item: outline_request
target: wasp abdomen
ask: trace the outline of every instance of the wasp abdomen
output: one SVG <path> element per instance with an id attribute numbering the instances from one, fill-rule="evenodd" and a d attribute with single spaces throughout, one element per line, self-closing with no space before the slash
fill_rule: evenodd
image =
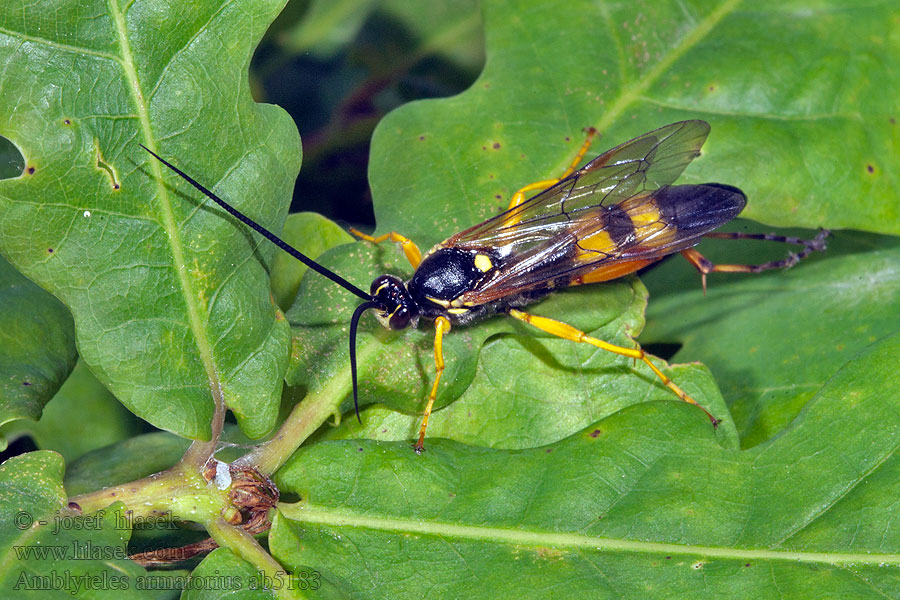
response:
<path id="1" fill-rule="evenodd" d="M 732 220 L 739 214 L 746 204 L 746 197 L 740 189 L 724 184 L 709 183 L 701 185 L 689 185 L 667 186 L 654 193 L 654 201 L 664 219 L 679 229 L 682 235 L 693 230 L 709 231 Z"/>

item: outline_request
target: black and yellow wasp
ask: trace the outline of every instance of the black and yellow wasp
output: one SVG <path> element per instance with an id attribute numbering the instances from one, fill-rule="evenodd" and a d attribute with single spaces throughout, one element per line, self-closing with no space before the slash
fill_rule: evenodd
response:
<path id="1" fill-rule="evenodd" d="M 414 449 L 422 451 L 427 425 L 443 369 L 442 337 L 454 324 L 465 325 L 481 317 L 502 312 L 551 334 L 643 361 L 679 399 L 700 406 L 654 365 L 642 349 L 618 346 L 590 336 L 560 321 L 530 314 L 520 309 L 556 289 L 611 280 L 632 272 L 679 251 L 704 275 L 713 272 L 750 272 L 789 267 L 811 252 L 825 249 L 825 230 L 811 241 L 764 234 L 710 234 L 713 230 L 735 218 L 746 205 L 746 197 L 738 188 L 721 184 L 671 185 L 699 153 L 711 127 L 702 120 L 676 122 L 640 136 L 603 153 L 576 171 L 596 132 L 593 128 L 574 161 L 561 177 L 529 184 L 514 195 L 506 211 L 440 242 L 423 256 L 414 243 L 394 231 L 376 238 L 351 229 L 354 234 L 370 242 L 393 241 L 399 243 L 415 271 L 408 283 L 388 274 L 376 277 L 368 294 L 333 272 L 316 263 L 206 189 L 189 176 L 148 149 L 151 154 L 231 214 L 305 264 L 364 300 L 351 316 L 350 353 L 354 403 L 358 410 L 355 340 L 359 320 L 365 311 L 372 308 L 381 324 L 393 330 L 417 326 L 421 317 L 435 322 L 435 375 Z M 745 237 L 800 244 L 804 248 L 785 259 L 757 265 L 714 265 L 693 248 L 704 236 Z M 544 190 L 527 199 L 527 191 Z M 718 420 L 703 408 L 713 423 Z"/>

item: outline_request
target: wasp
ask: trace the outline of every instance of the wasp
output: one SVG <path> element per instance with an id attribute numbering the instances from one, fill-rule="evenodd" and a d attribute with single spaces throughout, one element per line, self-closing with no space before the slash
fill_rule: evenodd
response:
<path id="1" fill-rule="evenodd" d="M 436 370 L 414 449 L 421 452 L 444 365 L 441 339 L 455 325 L 463 325 L 500 312 L 553 335 L 644 362 L 678 398 L 701 408 L 715 426 L 719 421 L 656 367 L 642 348 L 618 346 L 591 336 L 563 322 L 521 310 L 557 289 L 612 280 L 636 271 L 674 253 L 682 253 L 701 274 L 705 291 L 707 274 L 714 272 L 754 272 L 789 267 L 812 252 L 825 250 L 825 229 L 813 241 L 767 234 L 713 233 L 715 229 L 735 218 L 746 205 L 746 195 L 736 187 L 718 183 L 671 185 L 698 154 L 710 131 L 709 124 L 698 119 L 672 123 L 620 144 L 576 169 L 598 132 L 589 127 L 586 141 L 561 177 L 532 183 L 515 192 L 506 211 L 454 235 L 422 254 L 414 242 L 394 231 L 375 238 L 351 228 L 351 233 L 366 241 L 377 243 L 389 240 L 400 244 L 415 273 L 405 282 L 392 275 L 378 276 L 366 292 L 309 258 L 236 209 L 170 163 L 146 148 L 151 154 L 226 211 L 311 268 L 364 300 L 350 316 L 350 357 L 354 404 L 359 419 L 355 345 L 359 319 L 370 308 L 383 326 L 396 330 L 417 326 L 421 318 L 435 323 L 434 351 Z M 784 259 L 756 265 L 714 264 L 693 248 L 704 237 L 751 238 L 798 244 L 804 248 Z M 526 199 L 527 192 L 541 191 Z"/>

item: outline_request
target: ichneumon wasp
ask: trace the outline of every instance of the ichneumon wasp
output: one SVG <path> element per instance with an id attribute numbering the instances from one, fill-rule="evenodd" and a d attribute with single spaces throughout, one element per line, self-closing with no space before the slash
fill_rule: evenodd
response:
<path id="1" fill-rule="evenodd" d="M 617 346 L 591 336 L 561 321 L 531 314 L 520 310 L 556 289 L 617 279 L 679 251 L 702 273 L 704 290 L 708 272 L 751 272 L 790 267 L 811 252 L 825 250 L 826 230 L 809 240 L 765 234 L 712 233 L 717 228 L 735 218 L 746 205 L 746 197 L 738 188 L 722 184 L 671 185 L 699 153 L 711 127 L 699 119 L 666 125 L 610 149 L 576 170 L 597 131 L 592 128 L 573 162 L 560 177 L 529 184 L 514 194 L 506 211 L 447 239 L 423 255 L 413 242 L 394 231 L 376 238 L 351 229 L 356 236 L 373 243 L 389 240 L 400 244 L 415 272 L 407 283 L 392 275 L 381 275 L 372 282 L 369 294 L 315 262 L 236 209 L 169 162 L 144 147 L 151 154 L 226 211 L 311 268 L 364 300 L 351 315 L 349 343 L 354 405 L 359 419 L 355 346 L 358 323 L 365 310 L 373 309 L 380 324 L 393 330 L 417 326 L 420 318 L 435 321 L 434 345 L 436 373 L 425 408 L 415 450 L 423 451 L 425 434 L 444 365 L 441 340 L 453 324 L 464 325 L 485 316 L 501 312 L 560 338 L 583 343 L 644 362 L 671 391 L 684 401 L 701 407 L 715 426 L 719 421 L 657 368 L 640 347 Z M 714 265 L 693 248 L 704 237 L 764 239 L 800 245 L 804 248 L 784 259 L 756 265 Z M 526 192 L 541 191 L 526 200 Z"/>

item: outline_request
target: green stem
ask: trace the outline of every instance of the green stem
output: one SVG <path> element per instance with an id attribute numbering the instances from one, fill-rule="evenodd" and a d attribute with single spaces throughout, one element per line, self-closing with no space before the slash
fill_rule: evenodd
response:
<path id="1" fill-rule="evenodd" d="M 295 407 L 273 438 L 234 462 L 237 466 L 251 466 L 268 475 L 276 471 L 310 435 L 316 431 L 327 419 L 338 411 L 342 400 L 348 395 L 351 386 L 349 366 L 335 373 L 324 387 L 309 394 Z M 379 345 L 374 342 L 360 346 L 357 350 L 358 365 L 362 368 L 373 357 Z"/>
<path id="2" fill-rule="evenodd" d="M 220 547 L 227 548 L 233 552 L 239 557 L 254 566 L 258 572 L 262 573 L 272 581 L 279 583 L 290 583 L 290 574 L 270 555 L 259 544 L 252 536 L 242 529 L 227 524 L 221 518 L 217 518 L 205 523 L 207 531 Z M 277 597 L 286 600 L 293 600 L 304 597 L 295 586 L 287 585 L 276 585 L 271 591 L 275 593 Z"/>
<path id="3" fill-rule="evenodd" d="M 325 387 L 307 396 L 296 405 L 277 433 L 271 439 L 235 461 L 236 465 L 256 467 L 263 474 L 270 474 L 277 470 L 306 439 L 339 408 L 341 399 L 345 397 L 349 388 L 349 377 L 336 377 Z"/>
<path id="4" fill-rule="evenodd" d="M 135 481 L 72 497 L 71 501 L 77 503 L 84 513 L 93 513 L 116 502 L 122 502 L 134 517 L 169 515 L 178 520 L 205 521 L 219 514 L 223 507 L 230 505 L 226 492 L 211 485 L 193 468 L 180 463 L 171 469 Z"/>

